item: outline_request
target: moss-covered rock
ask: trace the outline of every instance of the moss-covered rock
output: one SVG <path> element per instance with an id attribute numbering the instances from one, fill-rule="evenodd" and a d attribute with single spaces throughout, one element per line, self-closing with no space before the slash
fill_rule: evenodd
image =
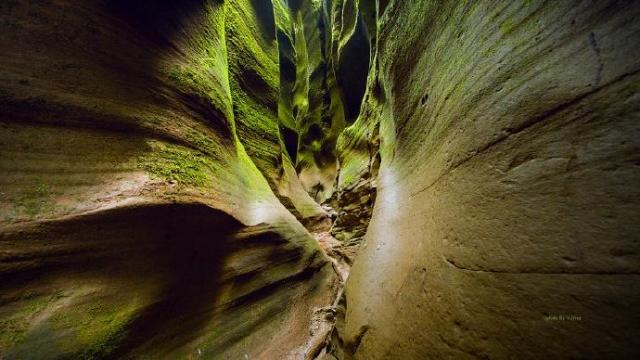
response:
<path id="1" fill-rule="evenodd" d="M 232 358 L 265 356 L 280 358 L 304 351 L 313 308 L 330 304 L 335 275 L 316 242 L 273 193 L 285 182 L 293 199 L 305 199 L 299 206 L 304 217 L 323 213 L 289 172 L 284 176 L 277 112 L 279 93 L 279 68 L 274 16 L 265 12 L 265 1 L 232 1 L 83 1 L 49 2 L 10 1 L 0 4 L 0 24 L 8 25 L 0 41 L 0 189 L 0 357 L 9 359 L 36 358 L 187 358 L 197 356 Z"/>

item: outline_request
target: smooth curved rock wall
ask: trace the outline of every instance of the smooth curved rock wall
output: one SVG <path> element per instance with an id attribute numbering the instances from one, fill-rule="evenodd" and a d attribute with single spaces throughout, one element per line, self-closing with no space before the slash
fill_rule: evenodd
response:
<path id="1" fill-rule="evenodd" d="M 639 328 L 640 287 L 638 281 L 640 266 L 637 216 L 640 206 L 638 154 L 640 134 L 640 47 L 639 3 L 615 1 L 440 1 L 390 1 L 378 14 L 378 80 L 384 103 L 374 111 L 380 117 L 381 167 L 377 181 L 378 194 L 371 224 L 346 286 L 347 315 L 343 337 L 346 356 L 358 359 L 493 358 L 636 358 L 640 355 Z"/>
<path id="2" fill-rule="evenodd" d="M 277 129 L 277 48 L 272 20 L 257 16 L 256 1 L 62 1 L 3 1 L 0 5 L 0 48 L 0 357 L 10 359 L 159 357 L 298 358 L 305 355 L 313 309 L 331 303 L 334 273 L 318 244 L 277 198 L 270 183 L 280 150 L 277 136 L 271 130 L 254 137 L 256 125 Z M 234 41 L 234 36 L 267 44 L 268 63 L 256 64 L 263 47 Z M 265 113 L 259 124 L 246 115 L 253 110 Z M 302 190 L 299 183 L 289 187 Z"/>

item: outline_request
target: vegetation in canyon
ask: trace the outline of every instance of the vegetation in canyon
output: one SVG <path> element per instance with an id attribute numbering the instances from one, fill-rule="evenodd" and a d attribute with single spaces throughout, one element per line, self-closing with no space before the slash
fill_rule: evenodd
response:
<path id="1" fill-rule="evenodd" d="M 640 5 L 635 1 L 273 0 L 9 0 L 0 2 L 0 240 L 0 359 L 430 359 L 639 358 L 640 244 L 638 240 L 640 119 Z"/>

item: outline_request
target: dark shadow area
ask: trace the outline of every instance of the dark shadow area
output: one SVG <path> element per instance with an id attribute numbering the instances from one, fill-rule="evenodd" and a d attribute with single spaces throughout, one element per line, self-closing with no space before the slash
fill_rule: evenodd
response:
<path id="1" fill-rule="evenodd" d="M 325 62 L 320 62 L 317 66 L 312 72 L 309 77 L 310 85 L 314 85 L 310 88 L 309 97 L 309 107 L 312 109 L 323 106 L 325 99 L 327 98 L 325 94 L 328 92 L 326 83 L 327 71 L 327 66 Z"/>
<path id="2" fill-rule="evenodd" d="M 289 38 L 288 38 L 286 34 L 278 30 L 279 61 L 281 83 L 294 83 L 296 79 L 296 67 L 293 58 L 294 50 Z"/>
<path id="3" fill-rule="evenodd" d="M 292 13 L 294 13 L 302 8 L 303 5 L 305 0 L 288 0 L 288 4 L 290 9 L 291 9 Z"/>
<path id="4" fill-rule="evenodd" d="M 203 11 L 204 6 L 209 2 L 205 0 L 139 0 L 135 1 L 125 0 L 112 0 L 106 2 L 107 8 L 111 10 L 112 14 L 115 18 L 125 22 L 134 30 L 145 37 L 154 44 L 161 46 L 168 47 L 172 46 L 172 40 L 178 35 L 185 23 L 194 18 L 197 18 L 199 13 Z"/>
<path id="5" fill-rule="evenodd" d="M 243 89 L 262 105 L 267 108 L 275 111 L 277 106 L 277 102 L 273 100 L 276 96 L 277 89 L 270 86 L 261 75 L 257 73 L 255 69 L 247 66 L 248 67 L 243 67 L 239 75 L 239 80 Z"/>
<path id="6" fill-rule="evenodd" d="M 364 25 L 359 17 L 355 32 L 352 37 L 345 47 L 341 55 L 340 62 L 337 71 L 337 77 L 338 83 L 343 92 L 347 120 L 350 124 L 357 118 L 366 88 L 370 59 L 370 46 Z"/>
<path id="7" fill-rule="evenodd" d="M 376 78 L 375 84 L 373 88 L 371 93 L 374 98 L 380 103 L 382 103 L 386 102 L 386 96 L 384 90 L 382 86 L 379 78 Z"/>
<path id="8" fill-rule="evenodd" d="M 298 151 L 298 133 L 284 126 L 280 126 L 280 132 L 282 136 L 287 153 L 291 159 L 294 166 L 296 163 Z"/>
<path id="9" fill-rule="evenodd" d="M 53 2 L 49 1 L 27 2 L 14 8 L 10 5 L 0 16 L 0 23 L 10 21 L 21 25 L 5 29 L 4 51 L 19 56 L 20 68 L 12 69 L 13 76 L 23 79 L 20 86 L 3 83 L 7 96 L 0 100 L 0 113 L 10 119 L 19 117 L 21 122 L 57 123 L 66 126 L 76 126 L 168 134 L 161 126 L 151 121 L 141 121 L 140 110 L 152 108 L 174 112 L 183 111 L 197 113 L 194 119 L 207 125 L 216 124 L 223 128 L 229 127 L 221 113 L 209 102 L 203 110 L 205 100 L 192 98 L 176 100 L 183 93 L 167 80 L 167 76 L 158 65 L 164 54 L 179 60 L 186 53 L 180 46 L 189 35 L 185 28 L 186 23 L 204 23 L 207 0 L 167 0 L 151 1 L 105 0 L 88 2 Z M 41 94 L 37 96 L 11 96 L 17 88 Z M 0 66 L 11 69 L 11 64 L 2 62 Z"/>
<path id="10" fill-rule="evenodd" d="M 365 28 L 365 30 L 372 46 L 375 46 L 375 40 L 377 36 L 377 14 L 376 5 L 375 1 L 361 1 L 359 4 L 359 13 Z"/>
<path id="11" fill-rule="evenodd" d="M 333 139 L 326 139 L 321 148 L 320 151 L 314 153 L 314 160 L 318 166 L 323 166 L 327 164 L 331 164 L 336 162 L 337 160 L 334 150 L 337 145 L 337 141 L 334 137 Z"/>
<path id="12" fill-rule="evenodd" d="M 165 237 L 156 244 L 155 257 L 160 267 L 159 271 L 168 270 L 166 274 L 167 286 L 156 302 L 143 311 L 131 324 L 128 328 L 126 340 L 119 345 L 109 358 L 117 359 L 142 345 L 154 347 L 159 346 L 166 347 L 168 343 L 177 346 L 182 345 L 195 338 L 208 322 L 214 309 L 224 262 L 230 251 L 229 241 L 232 235 L 242 228 L 241 224 L 225 213 L 202 206 L 178 206 L 169 209 Z M 149 219 L 148 224 L 154 224 L 153 220 Z"/>
<path id="13" fill-rule="evenodd" d="M 275 40 L 276 32 L 274 13 L 273 5 L 271 1 L 259 0 L 251 0 L 251 4 L 258 18 L 261 29 L 261 33 L 266 41 L 270 42 Z"/>
<path id="14" fill-rule="evenodd" d="M 60 288 L 53 285 L 60 283 L 81 287 L 97 283 L 105 286 L 87 300 L 115 294 L 133 299 L 147 299 L 120 330 L 109 333 L 107 340 L 68 356 L 72 358 L 119 359 L 151 353 L 169 353 L 210 332 L 221 333 L 206 344 L 217 354 L 222 353 L 232 344 L 252 334 L 254 330 L 268 324 L 268 320 L 290 310 L 290 304 L 276 299 L 291 297 L 298 285 L 307 281 L 326 265 L 319 253 L 310 254 L 298 244 L 291 242 L 267 224 L 247 227 L 225 213 L 201 204 L 157 204 L 116 209 L 22 226 L 0 232 L 0 262 L 2 269 L 0 280 L 0 311 L 35 294 L 58 293 Z M 55 355 L 59 343 L 67 340 L 76 330 L 74 323 L 53 329 L 45 319 L 45 327 L 56 332 L 54 340 L 40 340 L 42 345 L 50 346 Z M 10 358 L 24 358 L 34 354 L 33 349 L 21 343 L 19 348 L 11 349 Z M 121 301 L 101 304 L 102 311 L 118 311 Z M 227 289 L 239 289 L 230 293 L 223 304 L 219 298 L 223 285 Z M 289 272 L 277 272 L 265 277 L 265 270 L 288 268 Z M 87 310 L 65 309 L 71 315 Z M 251 317 L 245 315 L 249 308 L 255 310 Z"/>
<path id="15" fill-rule="evenodd" d="M 304 139 L 305 143 L 309 145 L 315 141 L 321 141 L 324 135 L 322 128 L 321 129 L 320 125 L 314 123 L 308 129 L 306 138 Z"/>
<path id="16" fill-rule="evenodd" d="M 290 89 L 292 84 L 296 81 L 296 65 L 287 57 L 280 57 L 280 81 L 284 84 L 286 84 Z"/>
<path id="17" fill-rule="evenodd" d="M 113 352 L 94 354 L 101 358 L 121 358 L 141 346 L 179 346 L 196 337 L 209 321 L 215 305 L 225 258 L 230 253 L 232 236 L 243 228 L 242 224 L 225 213 L 200 204 L 171 204 L 117 209 L 70 219 L 48 222 L 33 229 L 4 233 L 0 239 L 0 249 L 11 249 L 10 256 L 2 256 L 3 268 L 0 289 L 4 295 L 16 288 L 47 278 L 63 278 L 71 274 L 85 273 L 89 276 L 108 276 L 124 283 L 154 284 L 164 290 L 127 326 L 125 334 L 114 334 L 113 343 L 105 347 Z"/>
<path id="18" fill-rule="evenodd" d="M 231 137 L 231 130 L 222 109 L 218 108 L 219 104 L 213 104 L 209 96 L 201 89 L 184 87 L 193 81 L 193 73 L 166 73 L 158 67 L 160 59 L 167 54 L 177 60 L 185 56 L 189 49 L 182 49 L 194 34 L 190 33 L 193 25 L 200 26 L 204 32 L 211 26 L 208 16 L 207 4 L 222 5 L 222 0 L 141 0 L 137 1 L 113 0 L 105 3 L 105 7 L 108 14 L 107 20 L 112 23 L 106 25 L 120 29 L 125 33 L 131 34 L 130 38 L 120 38 L 112 44 L 101 44 L 113 55 L 97 61 L 106 61 L 105 66 L 113 69 L 115 74 L 126 75 L 130 80 L 131 88 L 140 87 L 158 103 L 165 107 L 175 106 L 190 114 L 193 119 L 213 128 L 224 138 Z M 178 85 L 175 80 L 167 81 L 168 76 L 192 76 Z M 204 68 L 197 71 L 205 72 L 204 77 L 215 75 L 205 73 L 210 70 Z M 133 40 L 145 41 L 141 44 Z M 176 98 L 181 101 L 175 103 Z"/>
<path id="19" fill-rule="evenodd" d="M 389 4 L 390 0 L 378 0 L 378 18 L 381 18 L 384 14 Z"/>

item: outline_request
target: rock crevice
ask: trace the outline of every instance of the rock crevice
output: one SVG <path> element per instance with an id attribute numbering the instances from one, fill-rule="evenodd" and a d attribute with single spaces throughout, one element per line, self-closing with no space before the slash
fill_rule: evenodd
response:
<path id="1" fill-rule="evenodd" d="M 55 359 L 74 358 L 279 359 L 572 358 L 640 358 L 638 323 L 640 256 L 637 215 L 640 209 L 639 127 L 640 7 L 636 1 L 563 1 L 235 0 L 45 1 L 9 0 L 0 2 L 0 268 L 0 359 Z"/>

